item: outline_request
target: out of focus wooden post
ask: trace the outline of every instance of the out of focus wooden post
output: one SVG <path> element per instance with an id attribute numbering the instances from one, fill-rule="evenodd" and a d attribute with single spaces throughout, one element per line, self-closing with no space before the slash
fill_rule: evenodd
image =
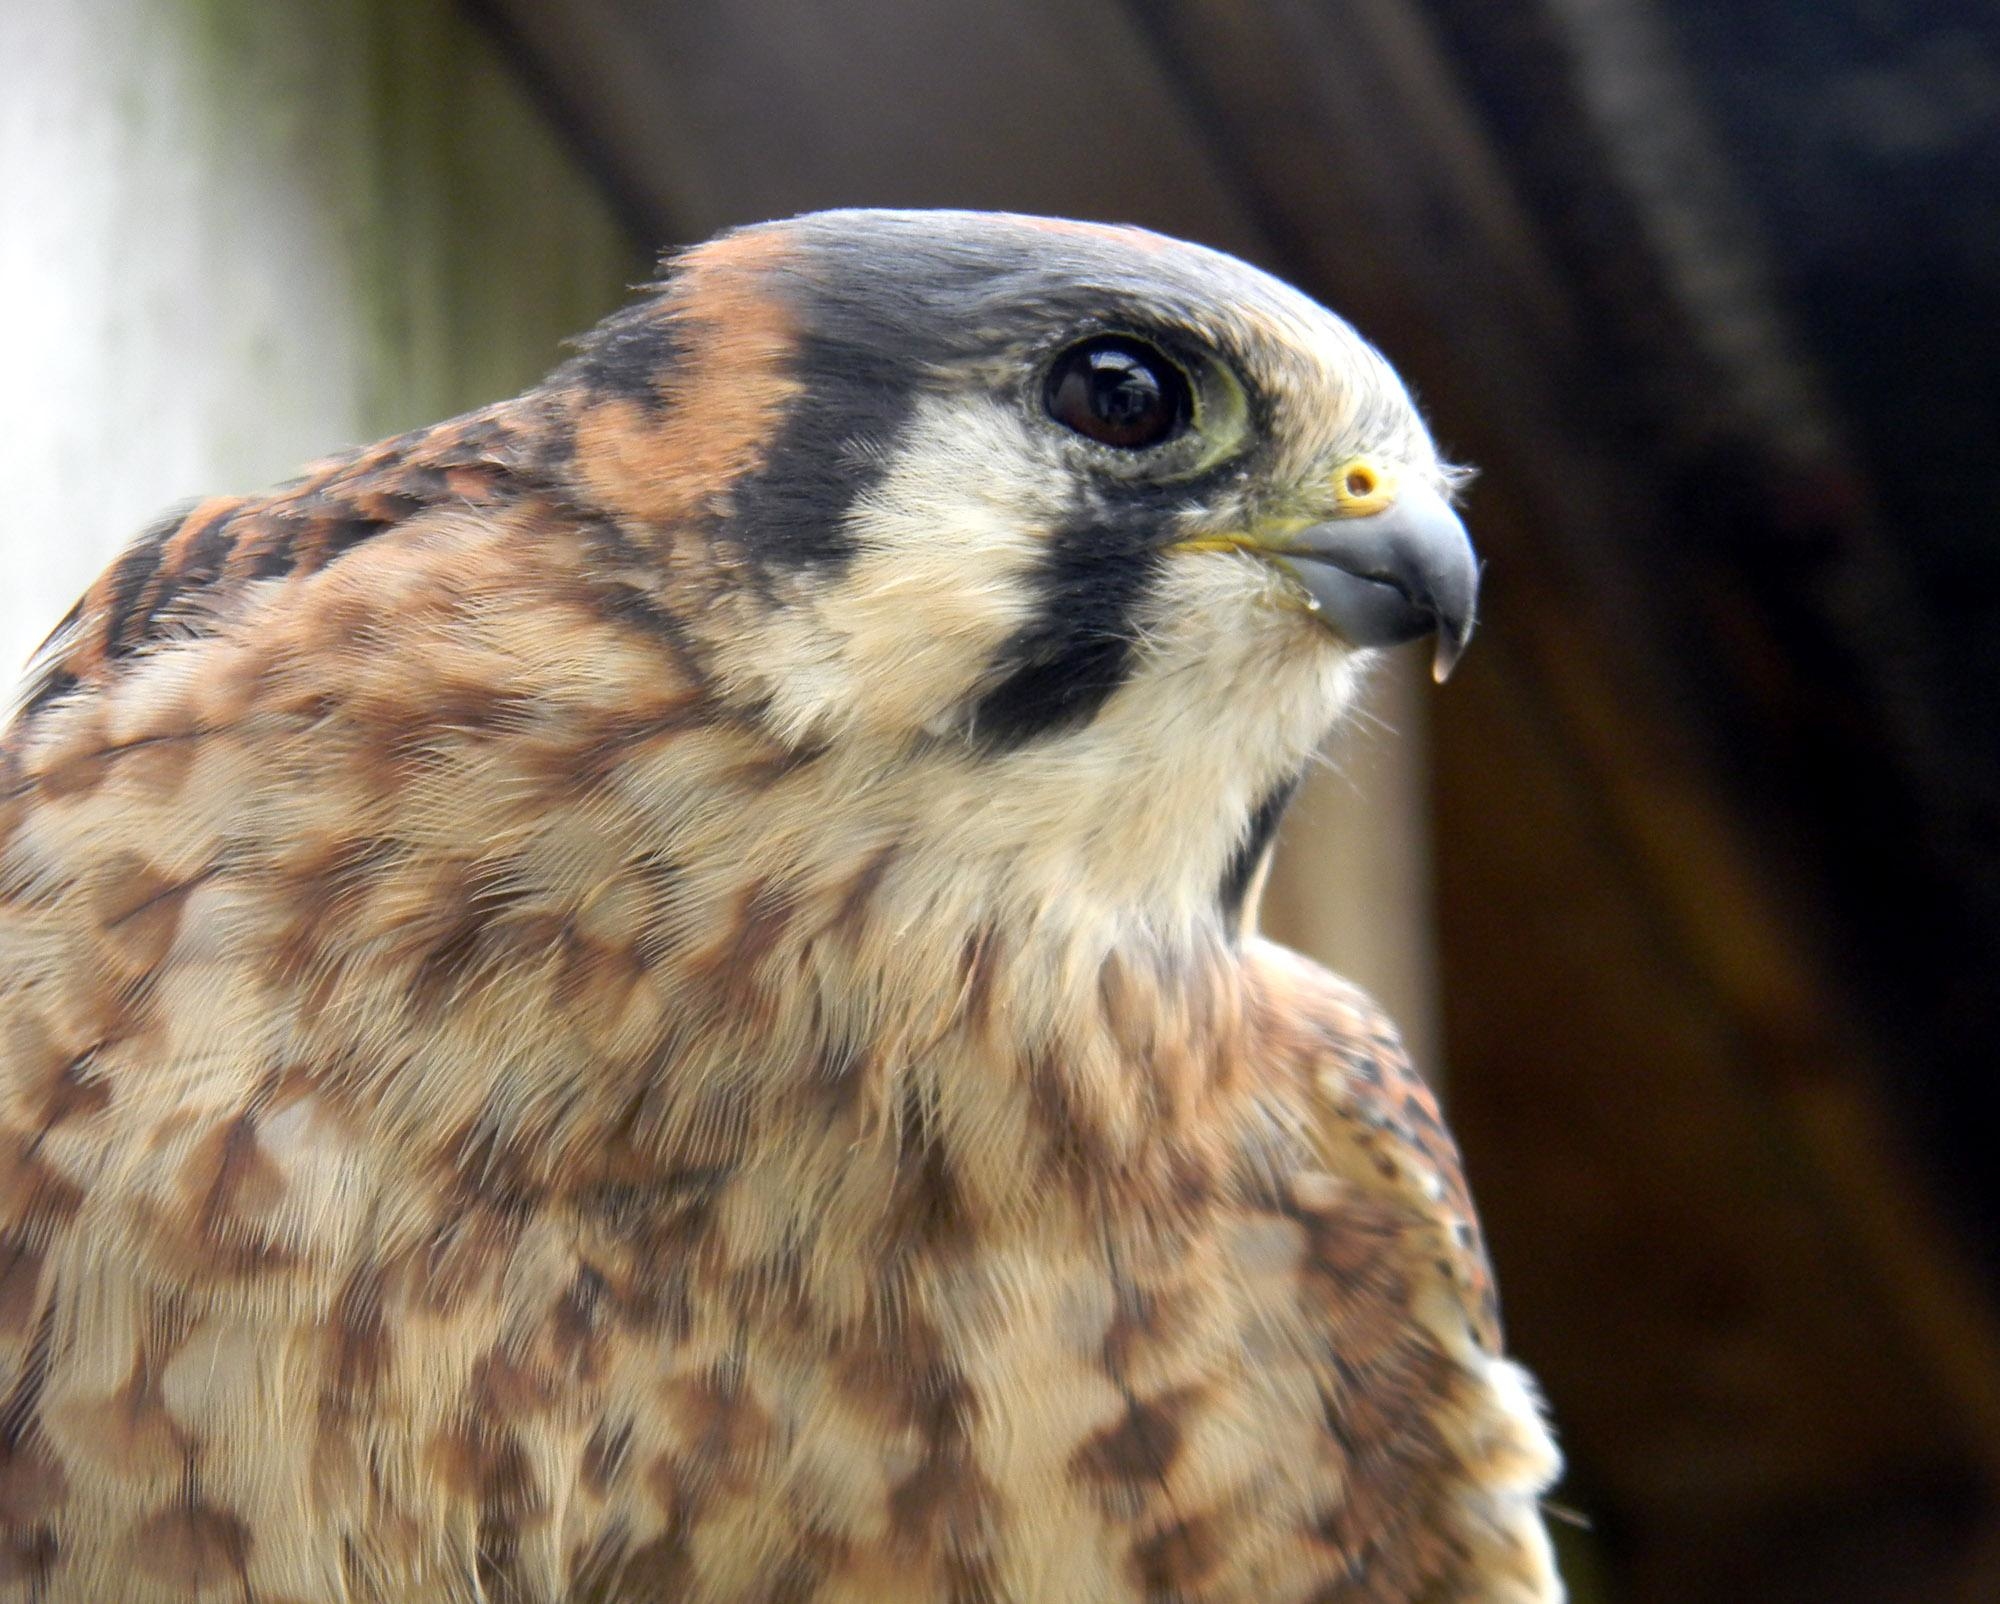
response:
<path id="1" fill-rule="evenodd" d="M 1263 906 L 1262 927 L 1268 935 L 1320 960 L 1369 990 L 1397 1021 L 1418 1065 L 1434 1082 L 1442 1072 L 1432 899 L 1430 774 L 1427 758 L 1427 697 L 1451 692 L 1431 685 L 1422 652 L 1406 649 L 1385 662 L 1370 682 L 1354 718 L 1334 735 L 1285 822 Z"/>

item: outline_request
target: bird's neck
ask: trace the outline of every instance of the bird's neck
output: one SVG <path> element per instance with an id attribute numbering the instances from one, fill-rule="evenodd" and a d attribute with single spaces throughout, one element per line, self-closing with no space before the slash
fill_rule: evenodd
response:
<path id="1" fill-rule="evenodd" d="M 669 1104 L 692 1110 L 727 1062 L 739 1067 L 759 1104 L 778 1111 L 839 1105 L 851 1140 L 961 1127 L 981 1130 L 998 1169 L 1018 1177 L 1034 1172 L 1040 1149 L 1091 1126 L 1101 1161 L 1123 1163 L 1176 1139 L 1242 1044 L 1241 965 L 1214 889 L 1236 828 L 1219 819 L 1173 843 L 1138 840 L 1160 826 L 1124 796 L 1094 821 L 1084 801 L 1043 819 L 1016 796 L 1010 808 L 967 771 L 955 786 L 928 779 L 853 784 L 830 766 L 819 787 L 740 815 L 741 863 L 789 836 L 800 844 L 789 871 L 745 878 L 732 892 L 728 928 L 716 938 L 693 989 L 707 994 L 722 1039 L 699 1044 L 687 1065 L 657 1074 L 646 1094 L 666 1124 Z M 1140 867 L 1151 856 L 1173 868 Z"/>
<path id="2" fill-rule="evenodd" d="M 406 1132 L 439 1131 L 439 1096 L 467 1108 L 478 1139 L 461 1145 L 485 1174 L 506 1174 L 525 1187 L 642 1183 L 664 1176 L 744 1176 L 744 1186 L 807 1210 L 880 1170 L 873 1204 L 848 1199 L 854 1220 L 896 1205 L 898 1179 L 926 1153 L 942 1154 L 980 1217 L 1026 1216 L 1067 1182 L 1118 1183 L 1162 1199 L 1187 1184 L 1188 1165 L 1245 1055 L 1246 1009 L 1240 959 L 1211 890 L 1234 829 L 1213 825 L 1204 861 L 1151 901 L 1086 857 L 1064 858 L 1052 845 L 1076 832 L 979 802 L 971 777 L 955 791 L 931 776 L 846 773 L 835 755 L 749 775 L 751 744 L 725 732 L 700 737 L 727 785 L 704 797 L 628 775 L 625 788 L 676 821 L 658 840 L 609 838 L 601 812 L 545 825 L 535 855 L 607 888 L 574 898 L 531 964 L 469 983 L 382 1094 L 383 1116 Z M 1122 799 L 1104 815 L 1146 821 L 1144 799 Z M 1099 850 L 1114 857 L 1136 847 L 1101 832 Z M 653 862 L 654 879 L 631 881 L 623 866 Z M 673 772 L 685 776 L 692 753 L 680 746 Z"/>

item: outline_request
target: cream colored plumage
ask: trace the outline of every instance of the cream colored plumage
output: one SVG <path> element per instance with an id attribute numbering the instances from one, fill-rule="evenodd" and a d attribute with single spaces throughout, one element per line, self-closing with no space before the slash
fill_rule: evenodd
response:
<path id="1" fill-rule="evenodd" d="M 1393 373 L 1336 318 L 1236 261 L 1134 231 L 969 214 L 833 213 L 736 233 L 695 251 L 528 396 L 326 464 L 271 495 L 207 503 L 158 525 L 105 575 L 54 639 L 0 759 L 0 1598 L 57 1601 L 866 1600 L 1557 1600 L 1536 1501 L 1556 1463 L 1527 1386 L 1499 1350 L 1484 1261 L 1450 1141 L 1382 1019 L 1353 989 L 1244 931 L 1243 890 L 1295 776 L 1351 695 L 1372 631 L 1470 630 L 1469 552 L 1443 508 L 1450 481 Z"/>

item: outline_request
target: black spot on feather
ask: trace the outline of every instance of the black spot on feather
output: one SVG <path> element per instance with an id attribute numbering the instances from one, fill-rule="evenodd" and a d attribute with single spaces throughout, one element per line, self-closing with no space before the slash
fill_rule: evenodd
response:
<path id="1" fill-rule="evenodd" d="M 232 527 L 237 511 L 230 510 L 210 519 L 195 537 L 183 560 L 176 588 L 207 587 L 221 575 L 233 545 Z M 166 599 L 164 594 L 155 599 L 141 628 L 150 626 L 153 616 Z"/>
<path id="2" fill-rule="evenodd" d="M 629 399 L 656 416 L 668 405 L 665 381 L 683 358 L 684 346 L 679 330 L 657 300 L 648 299 L 614 314 L 576 342 L 576 354 L 549 377 L 552 388 L 575 386 L 595 399 Z"/>
<path id="3" fill-rule="evenodd" d="M 183 524 L 189 509 L 183 508 L 154 522 L 112 566 L 103 612 L 104 657 L 111 660 L 126 654 L 143 639 L 143 614 L 140 628 L 127 630 L 147 584 L 159 570 L 166 543 Z"/>
<path id="4" fill-rule="evenodd" d="M 389 522 L 361 515 L 337 515 L 326 520 L 320 552 L 321 564 L 329 563 L 339 556 L 375 536 L 389 526 Z"/>
<path id="5" fill-rule="evenodd" d="M 279 526 L 285 531 L 280 538 L 275 538 L 256 554 L 248 570 L 248 577 L 254 580 L 284 577 L 292 572 L 300 556 L 297 529 L 284 527 L 295 520 L 285 519 Z"/>

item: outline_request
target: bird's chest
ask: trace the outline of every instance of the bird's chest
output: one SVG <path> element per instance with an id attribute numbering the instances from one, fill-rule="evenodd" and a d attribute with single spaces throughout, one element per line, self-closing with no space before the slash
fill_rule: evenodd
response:
<path id="1" fill-rule="evenodd" d="M 828 1206 L 816 1229 L 770 1225 L 769 1253 L 738 1251 L 766 1227 L 718 1196 L 666 1254 L 660 1242 L 585 1231 L 568 1275 L 537 1317 L 505 1316 L 482 1355 L 462 1366 L 469 1389 L 450 1466 L 457 1522 L 485 1532 L 482 1551 L 513 1569 L 523 1597 L 645 1599 L 717 1598 L 1113 1600 L 1199 1586 L 1214 1599 L 1289 1597 L 1290 1551 L 1323 1490 L 1316 1395 L 1283 1220 L 1221 1213 L 1170 1232 L 1061 1199 L 1014 1222 L 952 1220 L 940 1199 L 890 1215 Z"/>

